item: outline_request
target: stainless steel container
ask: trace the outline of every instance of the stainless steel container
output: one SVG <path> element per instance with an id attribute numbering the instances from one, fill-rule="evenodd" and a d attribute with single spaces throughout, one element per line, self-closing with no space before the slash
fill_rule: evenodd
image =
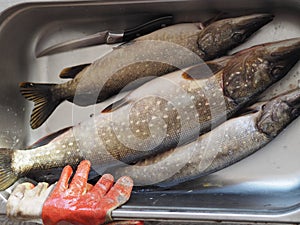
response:
<path id="1" fill-rule="evenodd" d="M 176 0 L 104 1 L 49 1 L 1 0 L 0 5 L 0 72 L 1 76 L 0 89 L 0 147 L 20 148 L 57 129 L 79 122 L 104 107 L 105 103 L 85 108 L 74 106 L 67 102 L 62 104 L 42 127 L 34 131 L 29 128 L 29 116 L 33 106 L 19 94 L 18 83 L 23 81 L 46 82 L 61 82 L 57 75 L 61 69 L 68 66 L 90 62 L 110 51 L 112 47 L 105 45 L 72 51 L 36 59 L 35 52 L 54 44 L 110 28 L 119 29 L 136 25 L 152 17 L 170 14 L 174 15 L 176 22 L 204 21 L 219 12 L 225 12 L 233 16 L 261 12 L 270 12 L 276 16 L 273 22 L 263 28 L 244 44 L 234 51 L 256 44 L 300 36 L 300 0 L 255 0 L 251 1 L 239 0 Z M 218 223 L 229 221 L 254 223 L 255 222 L 300 223 L 300 118 L 294 122 L 272 142 L 256 153 L 234 165 L 206 177 L 169 189 L 140 190 L 134 193 L 130 201 L 125 205 L 113 212 L 113 217 L 119 219 L 134 218 L 152 220 L 196 222 L 205 221 Z M 299 85 L 300 75 L 300 64 L 298 63 L 283 80 L 276 84 L 264 94 L 265 98 Z M 12 224 L 5 219 L 5 203 L 1 202 L 0 212 L 2 216 L 1 224 Z"/>

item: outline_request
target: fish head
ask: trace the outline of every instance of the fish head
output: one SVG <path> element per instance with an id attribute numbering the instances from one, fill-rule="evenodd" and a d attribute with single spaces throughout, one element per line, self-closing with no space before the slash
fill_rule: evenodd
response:
<path id="1" fill-rule="evenodd" d="M 263 26 L 268 23 L 272 20 L 274 16 L 270 14 L 256 14 L 252 15 L 234 18 L 230 18 L 217 21 L 212 23 L 205 28 L 199 33 L 198 42 L 199 51 L 203 52 L 204 60 L 208 60 L 225 54 L 229 50 L 237 46 L 242 43 L 255 32 Z"/>
<path id="2" fill-rule="evenodd" d="M 263 59 L 268 62 L 268 68 L 270 75 L 273 79 L 277 80 L 282 77 L 296 64 L 300 57 L 300 38 L 292 38 L 294 39 L 290 39 L 266 44 L 261 46 L 261 54 Z"/>
<path id="3" fill-rule="evenodd" d="M 236 53 L 223 69 L 223 78 L 224 94 L 238 103 L 244 102 L 250 100 L 254 95 L 259 93 L 264 90 L 273 83 L 277 81 L 287 74 L 288 71 L 293 67 L 300 57 L 300 38 L 296 38 L 287 40 L 276 42 L 259 45 L 253 47 Z"/>
<path id="4" fill-rule="evenodd" d="M 262 132 L 268 136 L 273 138 L 294 119 L 299 116 L 300 110 L 300 88 L 293 90 L 276 97 L 263 105 L 261 111 L 260 109 L 260 114 L 257 120 L 257 127 L 261 133 Z"/>

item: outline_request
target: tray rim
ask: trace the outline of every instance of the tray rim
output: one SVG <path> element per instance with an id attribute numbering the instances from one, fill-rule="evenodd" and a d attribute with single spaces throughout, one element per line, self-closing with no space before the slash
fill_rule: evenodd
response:
<path id="1" fill-rule="evenodd" d="M 285 223 L 294 222 L 300 222 L 300 203 L 293 207 L 276 213 L 252 213 L 230 212 L 218 212 L 210 210 L 205 210 L 202 212 L 190 212 L 178 211 L 174 212 L 168 209 L 164 210 L 139 210 L 141 209 L 134 210 L 130 209 L 125 206 L 113 211 L 112 216 L 117 219 L 131 219 L 160 220 L 185 221 L 201 221 L 205 220 L 214 221 L 241 221 L 272 222 L 281 222 Z M 14 14 L 31 7 L 37 7 L 43 4 L 47 4 L 60 6 L 72 4 L 78 5 L 87 4 L 95 4 L 99 5 L 106 4 L 112 5 L 117 4 L 150 3 L 154 2 L 150 0 L 131 1 L 123 0 L 118 2 L 111 0 L 100 1 L 80 0 L 63 0 L 65 1 L 57 0 L 48 1 L 28 0 L 16 0 L 7 8 L 1 8 L 1 2 L 0 5 L 0 29 L 5 19 Z M 300 0 L 287 0 L 283 2 L 298 4 L 298 8 L 300 9 Z M 179 2 L 175 0 L 163 0 L 162 2 Z M 196 2 L 196 0 L 180 0 L 183 2 Z M 12 2 L 8 0 L 3 0 L 3 2 Z"/>

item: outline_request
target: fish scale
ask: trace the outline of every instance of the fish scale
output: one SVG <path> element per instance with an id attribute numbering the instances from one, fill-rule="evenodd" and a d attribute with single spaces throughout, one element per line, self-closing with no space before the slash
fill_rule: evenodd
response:
<path id="1" fill-rule="evenodd" d="M 255 143 L 261 143 L 251 137 L 252 134 L 247 136 L 247 133 L 251 130 L 255 130 L 255 123 L 251 121 L 249 124 L 249 118 L 240 118 L 237 123 L 231 121 L 224 122 L 228 125 L 222 125 L 211 132 L 202 136 L 198 141 L 189 144 L 185 146 L 179 147 L 173 150 L 165 156 L 163 156 L 164 153 L 137 163 L 133 166 L 129 166 L 124 168 L 107 171 L 117 177 L 125 174 L 132 177 L 136 185 L 149 185 L 156 184 L 164 186 L 174 185 L 181 182 L 198 177 L 203 176 L 229 164 L 236 162 L 235 158 L 239 159 L 238 154 L 238 150 L 247 149 L 249 142 L 254 148 Z M 247 137 L 247 142 L 242 142 Z M 225 138 L 224 138 L 226 134 L 230 134 Z M 216 160 L 220 158 L 220 162 Z"/>
<path id="2" fill-rule="evenodd" d="M 94 166 L 94 170 L 100 174 L 108 168 L 126 163 L 131 163 L 168 150 L 196 140 L 200 134 L 208 131 L 224 121 L 247 103 L 254 100 L 257 95 L 276 81 L 282 78 L 299 59 L 300 55 L 300 38 L 299 38 L 255 46 L 249 51 L 245 51 L 222 59 L 209 62 L 207 66 L 217 64 L 212 68 L 218 68 L 220 63 L 224 67 L 209 77 L 193 79 L 187 77 L 189 70 L 194 71 L 198 69 L 200 74 L 205 65 L 199 65 L 184 71 L 177 71 L 150 81 L 130 93 L 122 99 L 109 106 L 99 114 L 71 128 L 57 132 L 57 137 L 51 135 L 51 140 L 47 143 L 42 139 L 43 145 L 29 150 L 6 150 L 0 152 L 0 188 L 5 188 L 13 182 L 20 176 L 53 168 L 62 167 L 68 164 L 75 166 L 82 158 L 90 160 Z M 228 77 L 241 77 L 237 80 L 243 80 L 251 74 L 251 69 L 237 74 L 239 67 L 231 67 L 233 63 L 240 62 L 242 58 L 247 60 L 244 62 L 257 68 L 257 73 L 252 75 L 256 79 L 250 79 L 247 84 L 249 88 L 235 86 L 236 92 L 231 96 L 225 95 L 232 85 L 223 85 Z M 268 68 L 263 67 L 249 63 L 258 56 L 268 61 Z"/>
<path id="3" fill-rule="evenodd" d="M 242 43 L 257 30 L 272 20 L 273 16 L 269 14 L 257 14 L 246 16 L 226 19 L 214 22 L 209 25 L 205 28 L 200 27 L 198 23 L 189 23 L 179 24 L 161 29 L 115 48 L 115 49 L 103 57 L 90 64 L 86 64 L 64 69 L 59 77 L 64 78 L 73 78 L 72 80 L 59 84 L 40 84 L 29 82 L 20 83 L 20 90 L 22 95 L 29 100 L 34 101 L 35 105 L 31 116 L 31 120 L 30 124 L 33 129 L 37 128 L 45 121 L 61 102 L 66 100 L 78 105 L 83 106 L 91 105 L 105 100 L 125 90 L 130 90 L 135 88 L 150 80 L 176 70 L 185 68 L 198 63 L 224 55 L 228 51 Z"/>
<path id="4" fill-rule="evenodd" d="M 136 185 L 148 185 L 171 186 L 189 180 L 201 177 L 231 165 L 253 153 L 263 147 L 273 139 L 290 123 L 299 116 L 300 104 L 300 88 L 283 94 L 267 102 L 259 103 L 260 109 L 254 112 L 228 120 L 213 130 L 199 137 L 196 141 L 184 146 L 179 147 L 146 159 L 130 166 L 111 169 L 105 172 L 113 174 L 116 178 L 124 175 L 129 176 L 133 179 Z"/>

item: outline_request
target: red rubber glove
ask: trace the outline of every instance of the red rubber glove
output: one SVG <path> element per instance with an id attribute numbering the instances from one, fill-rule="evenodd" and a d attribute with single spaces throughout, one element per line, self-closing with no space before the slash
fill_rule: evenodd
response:
<path id="1" fill-rule="evenodd" d="M 70 166 L 65 167 L 57 184 L 53 191 L 46 201 L 43 206 L 42 215 L 43 223 L 46 225 L 56 225 L 60 223 L 63 224 L 67 224 L 66 222 L 77 225 L 98 225 L 112 220 L 111 215 L 111 211 L 123 204 L 129 199 L 133 185 L 133 181 L 128 177 L 122 177 L 113 185 L 113 176 L 108 174 L 103 175 L 99 181 L 93 186 L 87 183 L 88 175 L 90 168 L 90 162 L 84 159 L 80 164 L 70 185 L 68 183 L 73 172 Z M 131 221 L 135 224 L 143 224 L 143 223 L 135 221 Z"/>

